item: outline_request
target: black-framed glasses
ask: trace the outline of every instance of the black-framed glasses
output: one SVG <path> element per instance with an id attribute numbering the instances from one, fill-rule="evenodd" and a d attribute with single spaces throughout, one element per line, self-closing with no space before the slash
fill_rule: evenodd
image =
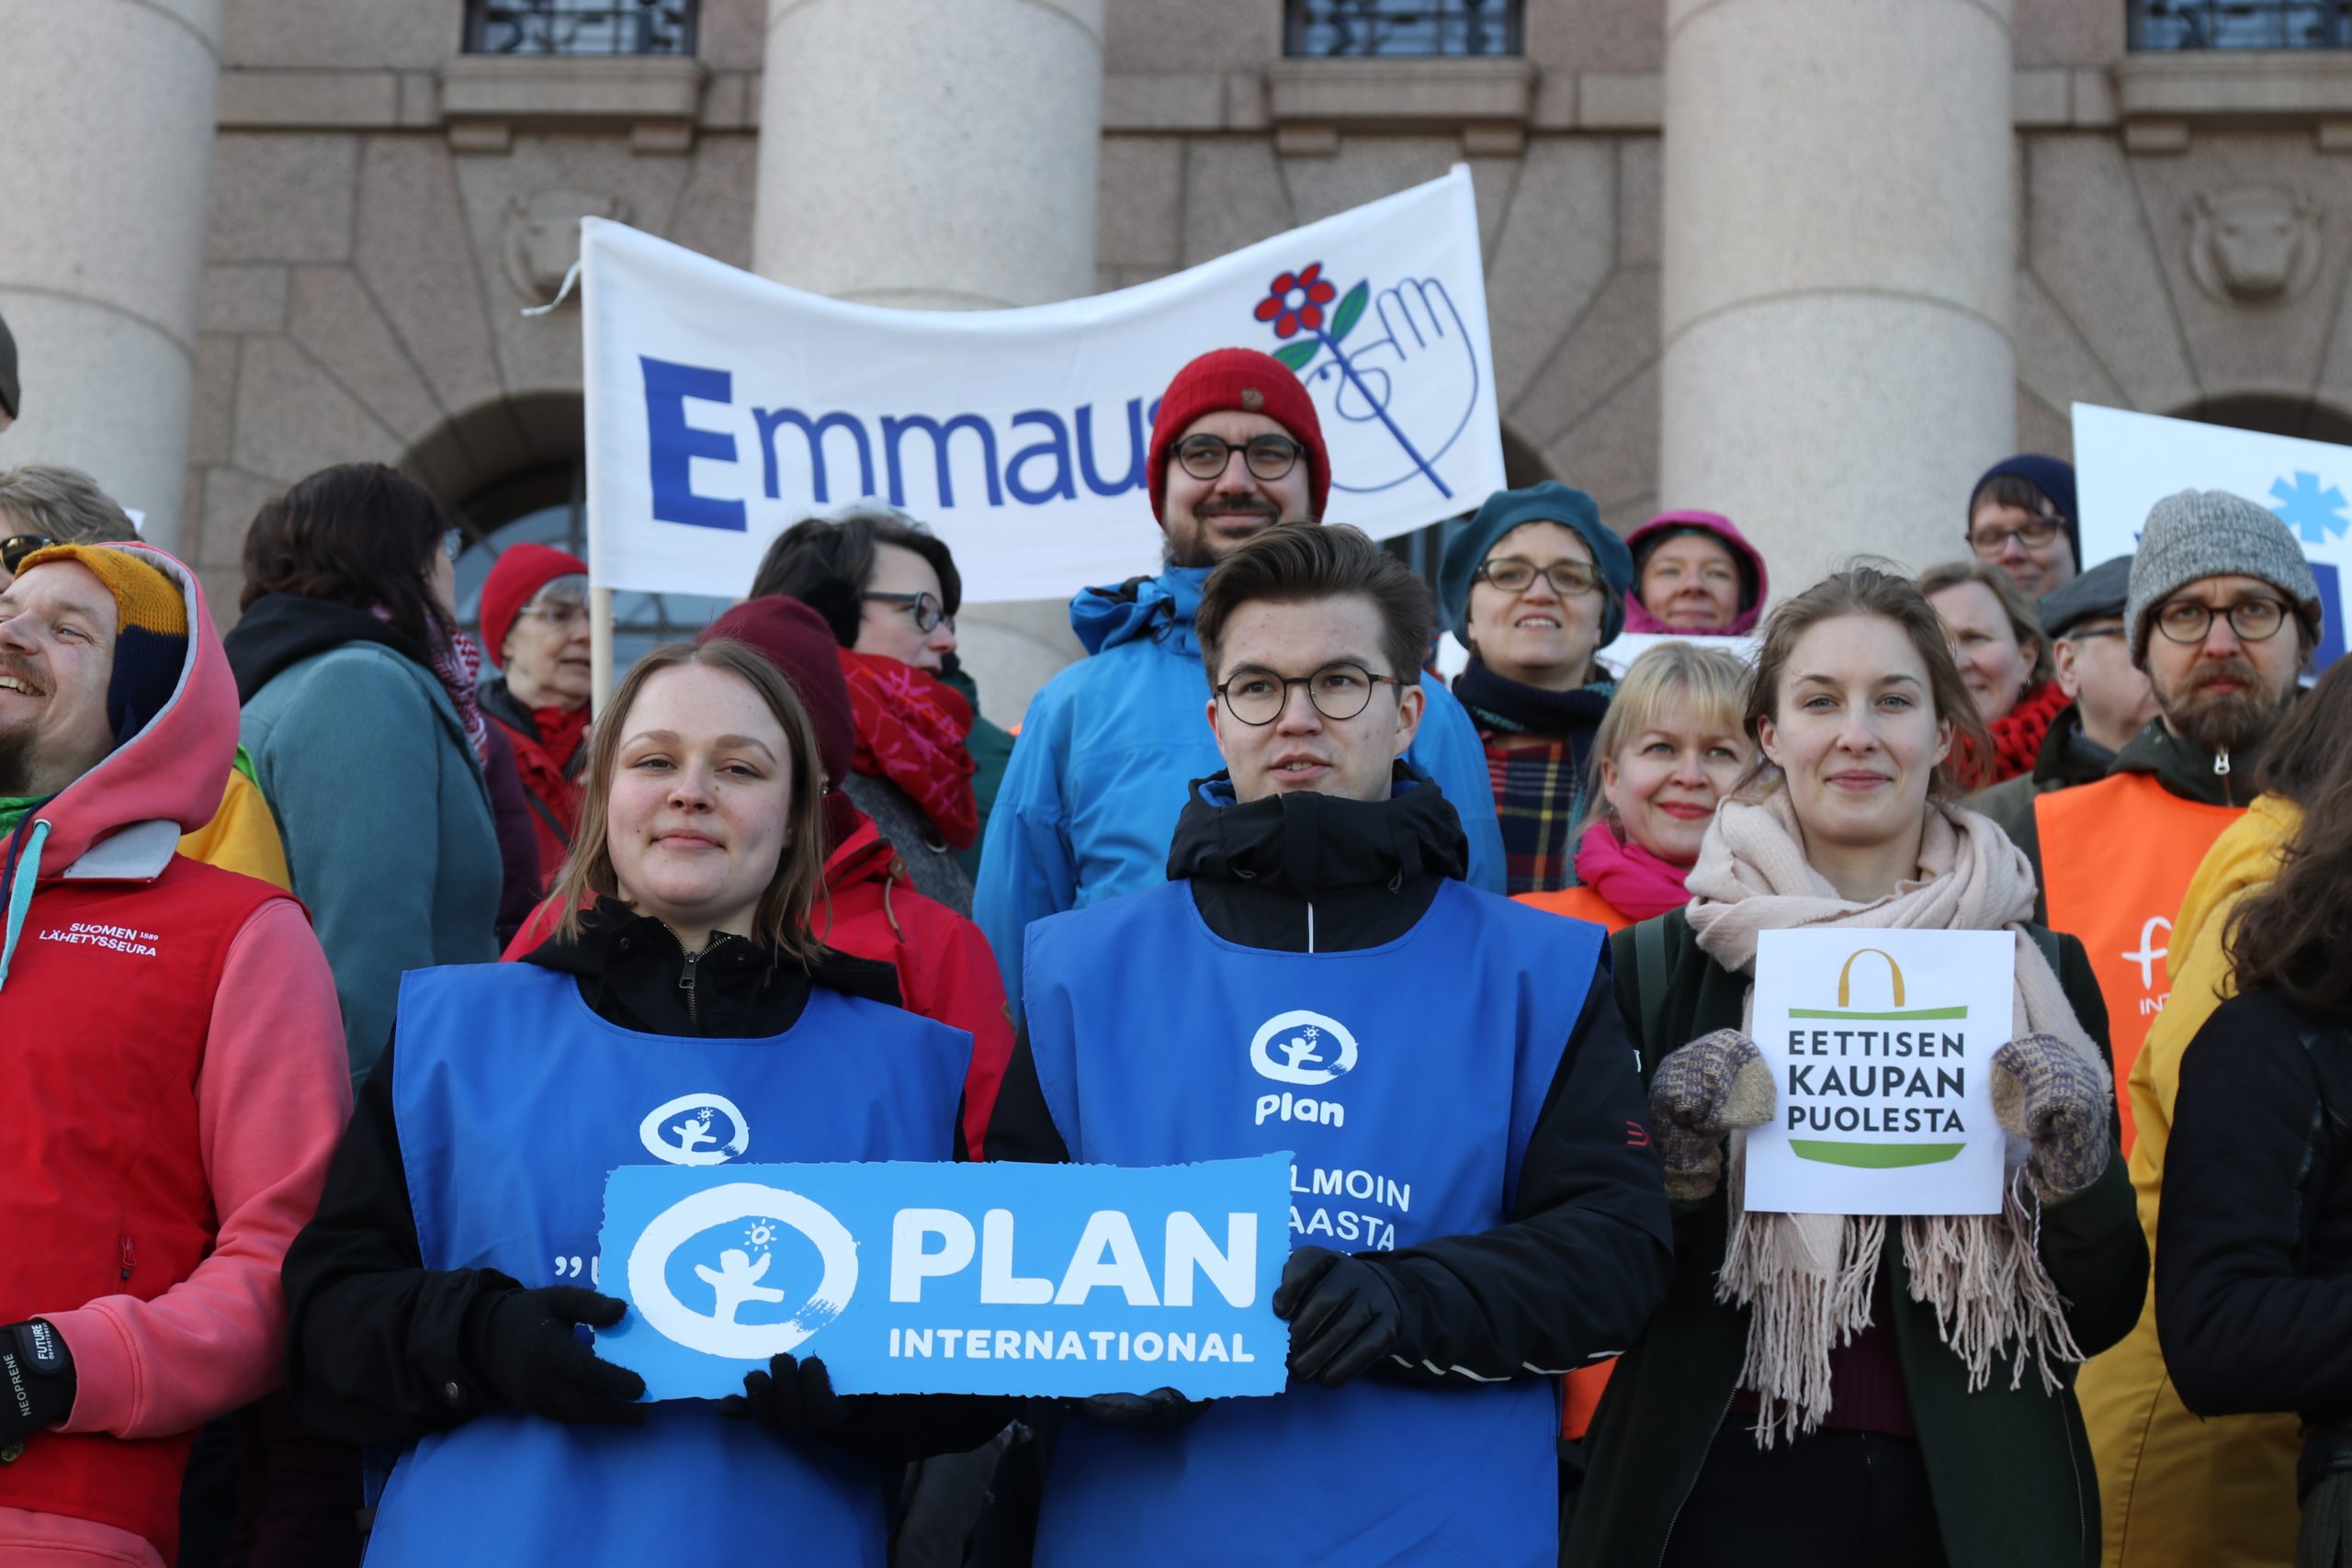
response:
<path id="1" fill-rule="evenodd" d="M 1233 451 L 1242 452 L 1249 472 L 1259 480 L 1278 480 L 1292 471 L 1305 447 L 1287 437 L 1271 433 L 1259 434 L 1243 443 L 1234 443 L 1211 434 L 1202 433 L 1186 436 L 1176 444 L 1173 453 L 1185 472 L 1198 480 L 1215 480 L 1226 471 Z"/>
<path id="2" fill-rule="evenodd" d="M 1484 562 L 1474 576 L 1474 581 L 1486 581 L 1504 592 L 1518 593 L 1529 588 L 1539 575 L 1544 577 L 1555 593 L 1563 597 L 1577 597 L 1598 592 L 1602 582 L 1597 569 L 1589 563 L 1563 560 L 1540 570 L 1533 563 L 1516 558 L 1499 558 Z"/>
<path id="3" fill-rule="evenodd" d="M 2287 606 L 2278 600 L 2260 596 L 2242 600 L 2222 610 L 2191 598 L 2168 601 L 2154 613 L 2156 626 L 2168 641 L 2187 646 L 2200 643 L 2207 637 L 2216 615 L 2224 615 L 2236 637 L 2246 642 L 2261 642 L 2276 635 L 2287 620 Z"/>
<path id="4" fill-rule="evenodd" d="M 1350 720 L 1364 712 L 1378 683 L 1404 684 L 1397 676 L 1374 674 L 1354 662 L 1339 661 L 1325 666 L 1307 677 L 1282 677 L 1271 671 L 1251 668 L 1238 671 L 1215 690 L 1234 719 L 1257 728 L 1274 722 L 1285 708 L 1292 686 L 1305 686 L 1311 705 L 1326 720 Z"/>
<path id="5" fill-rule="evenodd" d="M 2055 640 L 2078 642 L 2108 637 L 2123 637 L 2127 636 L 2126 628 L 2120 625 L 2071 628 L 2058 635 Z"/>
<path id="6" fill-rule="evenodd" d="M 1988 559 L 1998 558 L 2013 537 L 2027 549 L 2047 547 L 2057 537 L 2064 525 L 2061 519 L 2045 515 L 2033 518 L 2012 528 L 1992 527 L 1971 530 L 1966 536 L 1973 550 L 1978 557 Z"/>
<path id="7" fill-rule="evenodd" d="M 24 559 L 38 550 L 60 543 L 54 538 L 44 535 L 27 533 L 0 539 L 0 564 L 12 576 L 17 572 Z"/>
<path id="8" fill-rule="evenodd" d="M 863 600 L 890 604 L 905 608 L 919 631 L 927 634 L 943 624 L 953 629 L 956 616 L 945 612 L 939 599 L 927 592 L 915 593 L 868 592 L 860 595 Z"/>
<path id="9" fill-rule="evenodd" d="M 526 606 L 516 612 L 517 615 L 540 619 L 551 627 L 560 630 L 567 630 L 589 624 L 591 617 L 590 607 L 584 604 L 563 602 L 549 602 Z"/>

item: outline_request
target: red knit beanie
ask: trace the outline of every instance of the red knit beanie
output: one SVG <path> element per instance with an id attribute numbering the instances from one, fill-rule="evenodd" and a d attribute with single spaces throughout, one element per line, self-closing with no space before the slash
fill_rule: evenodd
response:
<path id="1" fill-rule="evenodd" d="M 1298 377 L 1272 356 L 1249 348 L 1213 349 L 1180 369 L 1162 397 L 1151 434 L 1148 475 L 1154 516 L 1162 516 L 1166 472 L 1172 447 L 1194 422 L 1207 414 L 1228 412 L 1261 413 L 1275 421 L 1306 448 L 1314 521 L 1321 521 L 1331 484 L 1329 457 L 1315 406 Z"/>
<path id="2" fill-rule="evenodd" d="M 841 668 L 838 640 L 821 615 L 803 602 L 776 594 L 748 600 L 724 613 L 696 637 L 697 644 L 721 638 L 741 642 L 764 657 L 786 677 L 807 710 L 816 734 L 822 769 L 833 784 L 826 804 L 829 848 L 842 841 L 854 826 L 854 809 L 841 787 L 851 775 L 857 740 L 847 682 Z"/>
<path id="3" fill-rule="evenodd" d="M 503 646 L 520 610 L 547 584 L 563 576 L 587 574 L 587 564 L 568 552 L 537 543 L 525 542 L 508 546 L 496 558 L 485 580 L 481 594 L 480 617 L 483 652 L 503 666 Z"/>

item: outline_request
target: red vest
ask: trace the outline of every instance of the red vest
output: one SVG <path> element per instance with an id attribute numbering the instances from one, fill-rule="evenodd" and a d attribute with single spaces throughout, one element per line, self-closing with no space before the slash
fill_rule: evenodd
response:
<path id="1" fill-rule="evenodd" d="M 6 1060 L 8 1089 L 0 1102 L 0 1190 L 7 1193 L 8 1245 L 0 1248 L 0 1324 L 79 1307 L 104 1296 L 155 1297 L 188 1277 L 214 1242 L 218 1227 L 201 1154 L 196 1090 L 216 993 L 231 943 L 253 913 L 282 890 L 175 855 L 153 883 L 44 881 L 34 896 L 0 999 L 0 1057 Z M 102 1435 L 37 1432 L 0 1472 L 0 1506 L 89 1518 L 147 1538 L 168 1562 L 175 1556 L 180 1484 L 192 1434 L 132 1441 Z"/>
<path id="2" fill-rule="evenodd" d="M 2198 866 L 2222 831 L 2244 814 L 2244 808 L 2204 804 L 2176 795 L 2146 773 L 2118 773 L 2093 784 L 2042 794 L 2035 803 L 2049 929 L 2078 937 L 2086 950 L 2107 1006 L 2123 1148 L 2128 1155 L 2134 1141 L 2128 1081 L 2136 1055 L 2172 988 L 2165 962 L 2173 921 Z"/>

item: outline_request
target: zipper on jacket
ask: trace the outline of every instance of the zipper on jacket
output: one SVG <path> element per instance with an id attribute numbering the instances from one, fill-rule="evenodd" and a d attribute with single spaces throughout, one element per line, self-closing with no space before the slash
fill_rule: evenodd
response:
<path id="1" fill-rule="evenodd" d="M 119 1236 L 119 1247 L 121 1280 L 127 1281 L 131 1278 L 136 1260 L 132 1238 L 127 1235 Z"/>
<path id="2" fill-rule="evenodd" d="M 698 1032 L 699 1024 L 696 988 L 696 966 L 701 956 L 706 955 L 711 949 L 707 946 L 700 953 L 688 953 L 684 954 L 683 973 L 678 982 L 678 987 L 684 991 L 690 1021 Z"/>
<path id="3" fill-rule="evenodd" d="M 1661 1540 L 1657 1563 L 1663 1568 L 1670 1544 L 1672 1532 L 1690 1499 L 1695 1493 L 1698 1481 L 1703 1472 L 1706 1458 L 1702 1455 L 1700 1466 L 1691 1478 L 1669 1519 L 1668 1529 Z M 1714 1435 L 1719 1435 L 1737 1392 L 1737 1382 L 1736 1378 L 1733 1389 L 1726 1393 L 1715 1427 L 1711 1432 L 1708 1444 L 1711 1450 Z"/>

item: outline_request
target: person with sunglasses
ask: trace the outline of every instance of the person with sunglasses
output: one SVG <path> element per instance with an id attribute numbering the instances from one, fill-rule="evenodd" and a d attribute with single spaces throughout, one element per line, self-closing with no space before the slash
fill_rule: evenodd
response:
<path id="1" fill-rule="evenodd" d="M 1600 927 L 1545 915 L 1464 885 L 1468 842 L 1447 795 L 1408 760 L 1431 694 L 1418 665 L 1435 621 L 1426 584 L 1354 528 L 1279 525 L 1241 546 L 1207 577 L 1195 622 L 1204 658 L 1205 720 L 1224 769 L 1189 789 L 1158 886 L 1050 917 L 1030 929 L 1025 1025 L 986 1138 L 990 1159 L 1156 1166 L 1290 1151 L 1295 1161 L 1290 1256 L 1270 1305 L 1289 1323 L 1287 1390 L 1273 1397 L 1191 1403 L 1170 1390 L 1080 1401 L 1049 1457 L 1036 1534 L 1039 1564 L 1255 1562 L 1317 1565 L 1435 1561 L 1531 1565 L 1556 1560 L 1555 1372 L 1625 1347 L 1657 1303 L 1671 1269 L 1668 1211 L 1633 1055 L 1607 976 Z"/>
<path id="2" fill-rule="evenodd" d="M 2000 567 L 2030 604 L 2056 591 L 2078 576 L 2082 560 L 2075 473 L 2071 465 L 2056 457 L 2023 453 L 2002 460 L 1982 475 L 1971 492 L 1965 536 L 1975 558 Z"/>
<path id="3" fill-rule="evenodd" d="M 484 648 L 492 652 L 502 673 L 485 680 L 478 690 L 481 711 L 512 746 L 531 817 L 543 892 L 560 873 L 579 821 L 593 681 L 587 567 L 578 557 L 542 544 L 525 542 L 507 546 L 493 562 L 481 590 L 480 620 Z"/>
<path id="4" fill-rule="evenodd" d="M 832 782 L 874 823 L 904 860 L 915 889 L 962 916 L 973 911 L 972 878 L 956 854 L 977 842 L 982 825 L 977 760 L 969 744 L 976 724 L 977 703 L 946 679 L 956 647 L 956 615 L 961 600 L 961 577 L 945 543 L 904 514 L 877 502 L 865 502 L 835 517 L 808 517 L 787 529 L 769 547 L 752 582 L 752 598 L 778 595 L 804 602 L 822 615 L 835 635 L 841 669 L 848 682 L 857 741 L 852 773 Z"/>
<path id="5" fill-rule="evenodd" d="M 1319 523 L 1332 501 L 1335 481 L 1316 402 L 1295 373 L 1272 355 L 1238 347 L 1212 350 L 1180 369 L 1159 400 L 1144 468 L 1149 501 L 1162 534 L 1163 570 L 1080 592 L 1071 604 L 1071 626 L 1091 656 L 1062 671 L 1032 701 L 987 835 L 976 895 L 976 918 L 992 944 L 1017 1011 L 1026 929 L 1035 919 L 1164 882 L 1168 840 L 1186 802 L 1188 784 L 1219 766 L 1212 738 L 1194 721 L 1204 670 L 1194 622 L 1206 581 L 1216 565 L 1281 522 Z M 1459 702 L 1432 683 L 1408 759 L 1436 782 L 1453 804 L 1468 842 L 1468 882 L 1494 892 L 1503 890 L 1503 852 L 1476 731 Z"/>
<path id="6" fill-rule="evenodd" d="M 1626 543 L 1602 523 L 1593 498 L 1555 480 L 1497 492 L 1447 544 L 1439 575 L 1439 594 L 1448 623 L 1473 657 L 1453 690 L 1477 725 L 1506 851 L 1509 894 L 1550 892 L 1570 886 L 1592 741 L 1615 690 L 1614 679 L 1595 660 L 1595 652 L 1622 630 L 1634 570 Z"/>

